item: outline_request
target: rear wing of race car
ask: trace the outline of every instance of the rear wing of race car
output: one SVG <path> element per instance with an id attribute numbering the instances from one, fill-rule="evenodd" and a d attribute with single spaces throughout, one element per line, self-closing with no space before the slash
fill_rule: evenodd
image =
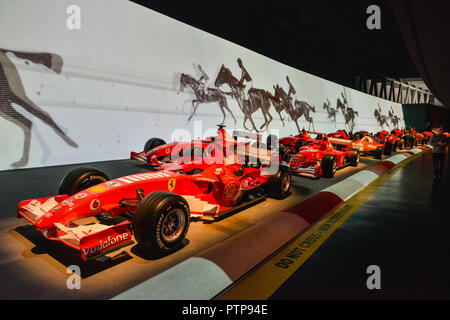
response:
<path id="1" fill-rule="evenodd" d="M 341 145 L 350 146 L 352 145 L 352 141 L 350 140 L 338 138 L 328 137 L 328 139 L 332 144 L 337 145 Z"/>
<path id="2" fill-rule="evenodd" d="M 239 137 L 246 139 L 248 139 L 255 140 L 258 144 L 262 142 L 262 135 L 260 134 L 249 132 L 237 130 L 234 130 L 233 133 L 233 138 L 237 141 Z"/>

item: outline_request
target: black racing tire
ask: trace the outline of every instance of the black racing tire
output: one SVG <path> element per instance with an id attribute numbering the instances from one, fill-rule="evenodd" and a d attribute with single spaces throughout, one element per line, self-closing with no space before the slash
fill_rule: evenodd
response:
<path id="1" fill-rule="evenodd" d="M 307 144 L 305 140 L 303 139 L 298 139 L 295 144 L 294 149 L 297 152 L 299 152 L 300 148 L 306 145 Z"/>
<path id="2" fill-rule="evenodd" d="M 351 149 L 353 150 L 350 150 L 350 153 L 348 157 L 348 162 L 351 166 L 356 167 L 358 166 L 360 159 L 360 154 L 359 150 L 355 149 Z"/>
<path id="3" fill-rule="evenodd" d="M 384 152 L 384 148 L 380 146 L 375 149 L 374 154 L 375 159 L 382 159 L 383 154 Z"/>
<path id="4" fill-rule="evenodd" d="M 404 146 L 404 144 L 403 140 L 400 140 L 398 143 L 398 150 L 402 150 Z"/>
<path id="5" fill-rule="evenodd" d="M 288 167 L 281 165 L 277 173 L 274 174 L 269 177 L 269 181 L 264 185 L 264 189 L 268 196 L 272 198 L 278 199 L 282 199 L 286 198 L 289 194 L 292 179 L 290 171 Z"/>
<path id="6" fill-rule="evenodd" d="M 390 142 L 386 141 L 384 148 L 384 154 L 390 156 L 392 153 L 393 148 L 393 144 Z"/>
<path id="7" fill-rule="evenodd" d="M 151 138 L 145 143 L 144 147 L 144 151 L 149 151 L 159 146 L 167 144 L 166 143 L 163 139 L 157 138 Z"/>
<path id="8" fill-rule="evenodd" d="M 284 145 L 280 145 L 279 148 L 279 152 L 281 157 L 281 161 L 284 162 L 289 163 L 293 155 L 290 148 Z"/>
<path id="9" fill-rule="evenodd" d="M 398 140 L 394 141 L 392 149 L 393 152 L 396 152 L 397 150 L 398 145 L 398 141 L 396 141 Z"/>
<path id="10" fill-rule="evenodd" d="M 134 216 L 133 226 L 133 230 L 136 241 L 141 245 L 147 248 L 164 253 L 169 253 L 179 249 L 182 245 L 189 227 L 190 221 L 190 211 L 189 206 L 184 198 L 174 193 L 160 190 L 148 194 L 140 203 Z"/>
<path id="11" fill-rule="evenodd" d="M 352 140 L 359 140 L 363 138 L 364 136 L 361 132 L 357 132 L 351 136 Z"/>
<path id="12" fill-rule="evenodd" d="M 268 135 L 266 141 L 267 149 L 273 149 L 271 150 L 278 148 L 279 143 L 279 139 L 278 138 L 276 135 Z"/>
<path id="13" fill-rule="evenodd" d="M 68 172 L 62 180 L 59 187 L 59 194 L 66 194 L 71 196 L 81 191 L 98 184 L 111 180 L 106 174 L 99 170 L 94 168 L 84 167 L 78 167 Z"/>
<path id="14" fill-rule="evenodd" d="M 335 156 L 330 154 L 325 154 L 322 159 L 321 162 L 323 176 L 326 178 L 331 178 L 334 176 L 337 169 L 337 160 Z"/>

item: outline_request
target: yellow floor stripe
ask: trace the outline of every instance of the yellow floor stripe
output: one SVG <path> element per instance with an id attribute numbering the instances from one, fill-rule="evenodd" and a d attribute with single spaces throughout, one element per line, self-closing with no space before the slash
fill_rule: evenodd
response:
<path id="1" fill-rule="evenodd" d="M 411 161 L 419 156 L 423 155 L 423 153 L 418 154 L 410 156 L 404 161 L 386 172 L 340 206 L 330 214 L 315 224 L 305 232 L 302 233 L 295 238 L 268 260 L 221 295 L 220 294 L 219 299 L 226 300 L 258 300 L 267 299 L 310 257 L 342 224 L 386 181 L 396 172 L 402 168 Z"/>

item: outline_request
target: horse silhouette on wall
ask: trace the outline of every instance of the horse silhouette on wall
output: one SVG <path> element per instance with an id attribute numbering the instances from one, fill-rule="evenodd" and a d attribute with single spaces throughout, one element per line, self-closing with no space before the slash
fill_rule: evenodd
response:
<path id="1" fill-rule="evenodd" d="M 382 114 L 382 110 L 379 104 L 378 105 L 378 110 L 377 107 L 374 111 L 374 114 L 375 118 L 382 129 L 383 130 L 384 130 L 384 126 L 390 127 L 388 125 L 388 118 L 387 116 Z"/>
<path id="2" fill-rule="evenodd" d="M 331 108 L 331 104 L 328 98 L 327 97 L 327 101 L 323 103 L 323 109 L 327 111 L 328 116 L 327 118 L 331 124 L 333 121 L 336 127 L 336 117 L 337 111 L 332 106 Z"/>
<path id="3" fill-rule="evenodd" d="M 342 113 L 344 117 L 346 128 L 347 128 L 349 132 L 353 132 L 353 130 L 355 126 L 355 117 L 358 116 L 358 112 L 353 110 L 352 108 L 348 107 L 348 103 L 346 98 L 342 92 L 341 91 L 341 96 L 343 100 L 341 101 L 339 97 L 337 98 L 336 107 L 336 111 L 341 110 Z"/>
<path id="4" fill-rule="evenodd" d="M 253 129 L 257 132 L 265 127 L 267 128 L 273 118 L 269 111 L 271 104 L 271 94 L 268 92 L 262 89 L 251 88 L 248 92 L 248 99 L 245 99 L 244 88 L 238 84 L 237 78 L 232 75 L 231 71 L 222 64 L 218 74 L 214 83 L 215 87 L 219 88 L 226 83 L 230 87 L 233 96 L 244 115 L 244 120 L 243 127 L 247 130 L 249 130 L 246 125 L 247 120 L 250 120 Z M 264 118 L 264 122 L 258 129 L 251 115 L 260 109 Z"/>
<path id="5" fill-rule="evenodd" d="M 401 119 L 399 118 L 401 117 L 396 116 L 392 107 L 391 105 L 388 113 L 388 117 L 390 121 L 394 128 L 398 128 L 398 125 Z"/>
<path id="6" fill-rule="evenodd" d="M 17 161 L 11 164 L 12 167 L 17 168 L 27 166 L 30 152 L 31 132 L 33 122 L 17 111 L 14 107 L 16 105 L 20 106 L 38 118 L 53 129 L 69 146 L 77 148 L 78 146 L 55 122 L 50 115 L 31 101 L 26 94 L 23 84 L 16 67 L 8 55 L 13 55 L 20 59 L 24 59 L 28 65 L 30 61 L 36 64 L 40 64 L 53 71 L 58 74 L 62 71 L 63 60 L 59 55 L 51 53 L 33 52 L 24 52 L 0 48 L 0 115 L 20 127 L 24 133 L 23 149 L 21 158 Z M 43 149 L 47 147 L 42 145 Z"/>
<path id="7" fill-rule="evenodd" d="M 236 120 L 232 112 L 229 107 L 227 102 L 226 95 L 229 94 L 224 92 L 219 89 L 215 88 L 206 88 L 202 85 L 200 81 L 191 76 L 187 74 L 182 73 L 180 79 L 180 91 L 183 92 L 186 87 L 190 87 L 194 92 L 196 99 L 192 99 L 192 112 L 188 119 L 189 122 L 195 114 L 198 107 L 201 103 L 205 104 L 210 103 L 218 103 L 223 116 L 222 124 L 224 123 L 226 116 L 225 109 L 229 112 L 233 119 L 236 124 Z"/>
<path id="8" fill-rule="evenodd" d="M 309 130 L 312 126 L 314 129 L 313 119 L 310 113 L 313 112 L 315 113 L 315 107 L 311 105 L 304 101 L 295 100 L 293 105 L 291 100 L 290 94 L 286 93 L 283 88 L 278 85 L 274 86 L 275 93 L 274 96 L 274 101 L 279 100 L 283 105 L 281 109 L 286 111 L 289 116 L 295 123 L 299 132 L 301 131 L 299 126 L 298 121 L 303 115 L 309 124 Z"/>

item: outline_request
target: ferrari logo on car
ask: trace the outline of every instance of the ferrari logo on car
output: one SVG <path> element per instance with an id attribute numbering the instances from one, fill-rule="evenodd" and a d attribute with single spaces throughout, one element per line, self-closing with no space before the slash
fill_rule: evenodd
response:
<path id="1" fill-rule="evenodd" d="M 176 180 L 174 179 L 170 179 L 168 182 L 168 189 L 170 192 L 175 188 Z"/>

